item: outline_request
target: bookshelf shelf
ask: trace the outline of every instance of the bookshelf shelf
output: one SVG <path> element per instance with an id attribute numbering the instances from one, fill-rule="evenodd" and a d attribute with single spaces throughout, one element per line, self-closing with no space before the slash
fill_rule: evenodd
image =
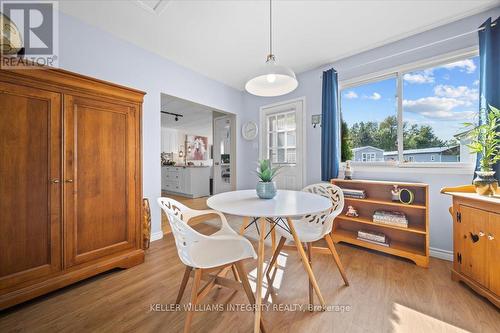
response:
<path id="1" fill-rule="evenodd" d="M 423 234 L 426 234 L 425 226 L 423 224 L 422 226 L 413 224 L 410 222 L 408 228 L 400 227 L 398 226 L 379 223 L 376 223 L 371 220 L 367 218 L 361 217 L 351 217 L 343 215 L 338 215 L 337 219 L 350 221 L 360 223 L 371 225 L 383 228 L 389 228 L 403 231 L 408 232 Z"/>
<path id="2" fill-rule="evenodd" d="M 337 241 L 342 241 L 347 242 L 352 244 L 395 255 L 403 257 L 407 257 L 409 259 L 413 259 L 413 254 L 421 257 L 425 257 L 425 252 L 419 247 L 412 244 L 405 243 L 400 241 L 396 241 L 392 240 L 389 247 L 384 246 L 359 240 L 357 238 L 356 232 L 342 229 L 338 229 L 336 232 L 336 237 Z"/>
<path id="3" fill-rule="evenodd" d="M 425 205 L 421 204 L 406 204 L 390 201 L 371 199 L 362 199 L 345 197 L 345 201 L 359 202 L 371 204 L 390 206 L 398 207 L 402 207 L 416 209 L 421 209 L 425 210 L 427 208 Z"/>
<path id="4" fill-rule="evenodd" d="M 331 183 L 342 188 L 360 190 L 364 190 L 366 194 L 366 199 L 350 198 L 345 198 L 345 209 L 336 219 L 332 233 L 332 237 L 335 242 L 343 242 L 410 259 L 418 265 L 424 267 L 428 267 L 429 257 L 429 202 L 428 185 L 423 183 L 410 183 L 387 181 L 331 179 Z M 376 210 L 396 211 L 404 213 L 408 219 L 408 228 L 372 222 L 372 216 Z M 384 233 L 390 240 L 390 246 L 388 247 L 356 239 L 358 230 L 366 230 Z M 415 202 L 410 205 L 391 201 L 391 191 L 393 185 L 411 190 L 415 197 Z M 360 217 L 351 217 L 344 215 L 349 204 L 358 210 Z"/>

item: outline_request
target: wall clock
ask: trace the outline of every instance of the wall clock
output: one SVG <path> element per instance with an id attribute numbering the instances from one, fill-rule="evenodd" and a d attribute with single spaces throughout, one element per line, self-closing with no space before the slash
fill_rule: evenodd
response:
<path id="1" fill-rule="evenodd" d="M 252 121 L 248 121 L 242 125 L 242 135 L 244 139 L 248 140 L 252 140 L 256 138 L 258 133 L 258 127 L 256 123 Z"/>

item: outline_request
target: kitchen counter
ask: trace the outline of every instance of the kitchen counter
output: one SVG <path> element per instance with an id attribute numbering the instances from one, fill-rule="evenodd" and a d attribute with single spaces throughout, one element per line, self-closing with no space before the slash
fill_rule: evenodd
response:
<path id="1" fill-rule="evenodd" d="M 211 166 L 177 166 L 163 166 L 161 170 L 162 182 L 161 181 L 162 191 L 168 192 L 192 198 L 196 198 L 210 195 L 210 182 Z"/>

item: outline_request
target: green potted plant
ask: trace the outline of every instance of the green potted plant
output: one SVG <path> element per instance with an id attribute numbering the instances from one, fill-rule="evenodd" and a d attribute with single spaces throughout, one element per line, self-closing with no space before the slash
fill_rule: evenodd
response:
<path id="1" fill-rule="evenodd" d="M 498 182 L 494 176 L 495 172 L 492 168 L 494 164 L 500 161 L 500 134 L 498 131 L 500 127 L 500 110 L 490 105 L 489 106 L 490 111 L 484 124 L 477 126 L 468 133 L 468 138 L 472 141 L 467 145 L 470 149 L 471 153 L 479 153 L 481 157 L 480 162 L 480 171 L 476 171 L 477 177 L 473 180 L 477 194 L 491 196 L 496 193 L 498 186 Z M 465 126 L 474 126 L 474 124 L 466 123 Z"/>
<path id="2" fill-rule="evenodd" d="M 262 199 L 271 199 L 275 197 L 277 192 L 276 182 L 272 180 L 277 176 L 280 167 L 272 167 L 271 162 L 267 159 L 258 161 L 258 167 L 256 171 L 257 176 L 260 180 L 257 184 L 256 189 L 257 195 Z"/>

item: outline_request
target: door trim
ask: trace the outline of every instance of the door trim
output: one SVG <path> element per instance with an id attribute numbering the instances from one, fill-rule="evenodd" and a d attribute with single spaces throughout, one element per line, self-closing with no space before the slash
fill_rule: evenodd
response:
<path id="1" fill-rule="evenodd" d="M 263 118 L 264 110 L 270 108 L 292 103 L 301 102 L 302 104 L 302 142 L 303 152 L 301 161 L 302 165 L 302 183 L 301 188 L 305 187 L 308 183 L 307 178 L 307 168 L 306 159 L 307 153 L 306 138 L 307 134 L 306 119 L 307 119 L 306 112 L 306 96 L 301 97 L 292 99 L 261 106 L 259 109 L 259 123 L 260 129 L 259 140 L 258 157 L 260 160 L 263 156 L 263 138 L 262 133 L 264 133 L 262 126 L 263 122 Z"/>
<path id="2" fill-rule="evenodd" d="M 212 150 L 214 149 L 213 147 L 215 144 L 215 132 L 216 128 L 215 124 L 216 120 L 226 118 L 230 119 L 231 124 L 230 133 L 231 146 L 230 153 L 231 187 L 231 191 L 235 191 L 237 188 L 237 144 L 236 140 L 237 134 L 237 123 L 238 119 L 236 114 L 223 112 L 225 113 L 225 115 L 212 118 L 212 138 L 213 136 Z M 215 177 L 215 159 L 213 155 L 212 158 L 213 184 L 213 194 L 215 195 Z"/>

